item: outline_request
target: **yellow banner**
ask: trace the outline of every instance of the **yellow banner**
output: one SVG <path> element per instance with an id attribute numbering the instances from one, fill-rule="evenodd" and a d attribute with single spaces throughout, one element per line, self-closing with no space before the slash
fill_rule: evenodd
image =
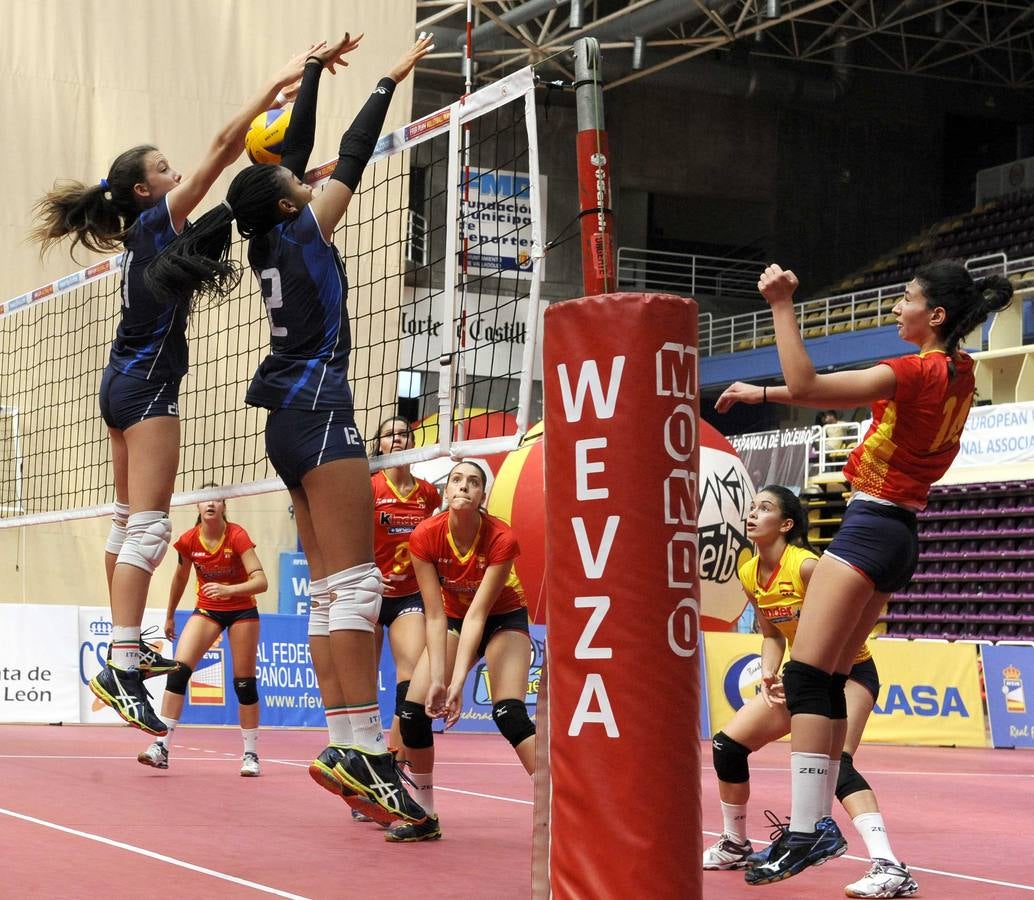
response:
<path id="1" fill-rule="evenodd" d="M 869 642 L 881 681 L 879 700 L 863 734 L 863 741 L 920 745 L 982 747 L 988 746 L 985 717 L 980 690 L 977 649 L 973 644 L 937 643 L 877 640 Z"/>
<path id="2" fill-rule="evenodd" d="M 762 639 L 760 635 L 717 632 L 703 632 L 707 673 L 707 687 L 712 735 L 723 728 L 745 701 L 751 698 L 760 690 L 761 662 L 760 654 Z"/>

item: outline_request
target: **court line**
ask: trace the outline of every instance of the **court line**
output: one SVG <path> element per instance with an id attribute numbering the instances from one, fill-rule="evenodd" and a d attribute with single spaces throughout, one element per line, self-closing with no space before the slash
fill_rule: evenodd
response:
<path id="1" fill-rule="evenodd" d="M 925 776 L 941 778 L 950 777 L 1010 778 L 1019 778 L 1030 779 L 1034 778 L 1034 774 L 1030 773 L 964 772 L 947 770 L 943 771 L 924 771 L 884 770 L 872 769 L 865 766 L 865 775 L 880 775 Z M 784 773 L 789 772 L 789 765 L 778 767 L 756 766 L 751 763 L 750 772 L 758 771 Z M 713 767 L 702 763 L 702 770 L 714 772 Z"/>
<path id="2" fill-rule="evenodd" d="M 1029 891 L 1034 891 L 1034 885 L 1030 885 L 1014 883 L 941 870 L 908 865 L 909 871 L 931 874 L 992 885 L 1019 889 Z M 871 859 L 867 857 L 859 857 L 845 853 L 840 858 L 866 863 L 872 863 Z M 772 842 L 765 840 L 747 838 L 753 843 L 767 846 Z M 723 833 L 705 830 L 702 833 L 710 836 L 721 837 Z"/>
<path id="3" fill-rule="evenodd" d="M 309 900 L 302 895 L 298 895 L 190 863 L 162 854 L 112 839 L 71 828 L 0 807 L 0 815 L 5 815 L 57 831 L 103 844 L 143 856 L 175 866 L 262 892 L 294 900 Z"/>
<path id="4" fill-rule="evenodd" d="M 133 758 L 129 755 L 100 756 L 43 754 L 0 754 L 0 759 L 54 760 L 97 761 L 127 760 Z M 435 767 L 444 766 L 512 767 L 523 768 L 520 762 L 512 762 L 440 761 L 435 763 Z M 214 753 L 222 753 L 226 759 L 215 759 L 210 756 L 196 757 L 174 754 L 175 761 L 212 761 L 216 762 L 239 761 L 240 755 L 226 751 L 204 751 Z M 289 765 L 308 766 L 312 760 L 306 759 L 291 760 L 267 757 L 262 757 L 262 762 L 279 763 Z M 175 744 L 172 749 L 177 749 Z"/>

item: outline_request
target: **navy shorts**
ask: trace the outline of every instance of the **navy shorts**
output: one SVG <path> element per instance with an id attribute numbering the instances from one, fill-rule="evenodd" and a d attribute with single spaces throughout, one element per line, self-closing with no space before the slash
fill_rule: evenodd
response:
<path id="1" fill-rule="evenodd" d="M 366 451 L 362 437 L 355 424 L 353 410 L 313 411 L 287 408 L 270 411 L 265 432 L 267 454 L 275 470 L 288 488 L 299 488 L 305 474 L 319 466 L 338 459 L 366 458 Z"/>
<path id="2" fill-rule="evenodd" d="M 180 381 L 150 381 L 123 374 L 109 365 L 104 370 L 98 397 L 101 414 L 106 425 L 123 431 L 135 424 L 150 418 L 165 416 L 179 417 L 178 401 Z"/>
<path id="3" fill-rule="evenodd" d="M 850 565 L 868 578 L 879 592 L 891 593 L 901 590 L 910 582 L 918 561 L 918 539 L 915 513 L 900 507 L 862 500 L 853 500 L 848 505 L 841 525 L 836 535 L 827 548 L 826 553 Z"/>
<path id="4" fill-rule="evenodd" d="M 258 607 L 253 607 L 237 610 L 209 610 L 198 607 L 194 609 L 193 614 L 216 622 L 224 629 L 228 629 L 237 622 L 248 620 L 259 620 Z"/>
<path id="5" fill-rule="evenodd" d="M 878 671 L 874 661 L 871 657 L 863 662 L 855 663 L 848 674 L 848 678 L 858 683 L 869 691 L 873 695 L 874 703 L 878 701 L 880 686 Z"/>
<path id="6" fill-rule="evenodd" d="M 397 597 L 383 597 L 378 620 L 378 624 L 385 627 L 390 627 L 393 622 L 401 616 L 416 613 L 424 614 L 424 607 L 421 593 L 410 594 Z"/>
<path id="7" fill-rule="evenodd" d="M 517 631 L 529 635 L 527 608 L 522 608 L 497 615 L 489 615 L 486 620 L 482 637 L 477 653 L 478 660 L 484 656 L 489 642 L 497 633 L 504 631 Z M 459 636 L 464 619 L 460 618 L 448 617 L 448 631 Z"/>

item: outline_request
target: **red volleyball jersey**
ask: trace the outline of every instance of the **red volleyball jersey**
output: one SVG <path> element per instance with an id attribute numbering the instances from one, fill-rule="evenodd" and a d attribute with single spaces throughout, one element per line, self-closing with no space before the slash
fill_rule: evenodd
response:
<path id="1" fill-rule="evenodd" d="M 519 547 L 512 529 L 498 518 L 482 513 L 479 532 L 470 550 L 464 555 L 457 551 L 449 529 L 449 512 L 446 510 L 419 524 L 410 536 L 409 543 L 410 556 L 434 564 L 439 577 L 446 616 L 462 619 L 468 609 L 488 567 L 500 563 L 512 562 L 519 554 Z M 513 568 L 498 597 L 489 612 L 493 616 L 526 607 L 525 595 Z"/>
<path id="2" fill-rule="evenodd" d="M 244 553 L 255 546 L 245 530 L 241 526 L 229 522 L 221 539 L 214 547 L 206 546 L 201 535 L 201 524 L 184 533 L 175 543 L 174 547 L 180 558 L 189 560 L 193 563 L 197 576 L 197 607 L 214 611 L 232 611 L 251 608 L 257 605 L 253 595 L 227 597 L 223 599 L 206 597 L 200 591 L 206 583 L 241 584 L 249 579 L 241 558 Z"/>
<path id="3" fill-rule="evenodd" d="M 409 553 L 409 536 L 419 523 L 436 513 L 441 504 L 441 497 L 437 488 L 427 481 L 417 478 L 414 487 L 404 496 L 383 470 L 370 477 L 374 500 L 374 530 L 375 560 L 386 582 L 384 597 L 399 597 L 418 593 L 418 588 Z"/>
<path id="4" fill-rule="evenodd" d="M 929 351 L 880 362 L 894 369 L 897 381 L 893 399 L 879 401 L 873 405 L 873 421 L 863 440 L 852 453 L 843 471 L 854 489 L 917 510 L 925 508 L 930 486 L 944 475 L 959 451 L 959 439 L 967 419 L 974 392 L 973 360 L 962 352 L 955 357 L 955 377 L 949 377 L 948 357 L 941 351 Z"/>

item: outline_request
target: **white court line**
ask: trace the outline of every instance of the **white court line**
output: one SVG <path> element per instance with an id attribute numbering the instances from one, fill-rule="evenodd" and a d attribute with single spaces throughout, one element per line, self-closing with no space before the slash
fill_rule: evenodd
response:
<path id="1" fill-rule="evenodd" d="M 94 834 L 81 831 L 9 810 L 0 808 L 0 815 L 5 815 L 74 836 L 93 841 L 163 862 L 218 879 L 254 889 L 261 892 L 295 900 L 308 900 L 302 895 L 297 895 L 244 879 L 183 861 L 169 856 Z"/>
<path id="2" fill-rule="evenodd" d="M 873 769 L 863 765 L 865 774 L 896 776 L 923 776 L 936 777 L 941 779 L 953 777 L 1004 778 L 1034 778 L 1034 773 L 1001 773 L 983 772 L 931 771 L 880 770 Z M 774 767 L 756 766 L 752 764 L 749 768 L 751 772 L 759 771 L 783 773 L 788 773 L 789 765 L 781 767 Z M 702 769 L 714 772 L 713 767 L 703 764 Z"/>
<path id="3" fill-rule="evenodd" d="M 909 871 L 938 875 L 992 885 L 1014 888 L 1029 891 L 1034 891 L 1034 885 L 1019 884 L 940 870 L 908 865 Z M 840 858 L 867 863 L 871 863 L 871 859 L 867 857 L 859 857 L 844 853 Z M 768 845 L 772 842 L 765 840 L 748 838 L 752 844 Z M 721 837 L 723 833 L 704 830 L 703 834 L 717 837 Z"/>

